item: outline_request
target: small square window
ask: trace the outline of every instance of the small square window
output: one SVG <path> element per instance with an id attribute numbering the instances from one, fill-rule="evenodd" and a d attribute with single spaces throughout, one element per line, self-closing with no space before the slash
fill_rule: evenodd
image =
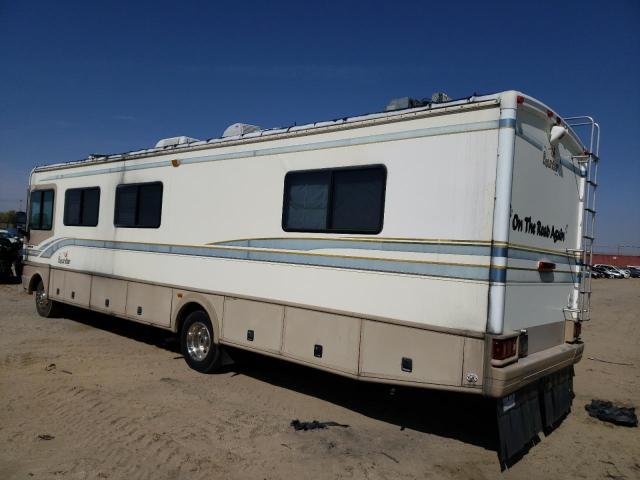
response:
<path id="1" fill-rule="evenodd" d="M 99 187 L 88 188 L 68 189 L 65 193 L 64 220 L 64 224 L 68 226 L 98 226 L 100 191 Z"/>
<path id="2" fill-rule="evenodd" d="M 162 200 L 163 194 L 163 186 L 161 182 L 151 182 L 153 183 L 133 184 L 129 184 L 119 185 L 116 190 L 116 197 L 114 217 L 114 223 L 116 227 L 140 228 L 158 228 L 161 223 Z"/>

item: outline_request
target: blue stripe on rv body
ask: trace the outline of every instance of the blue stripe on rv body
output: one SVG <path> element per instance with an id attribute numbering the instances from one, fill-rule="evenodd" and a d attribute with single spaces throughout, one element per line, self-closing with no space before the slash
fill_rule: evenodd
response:
<path id="1" fill-rule="evenodd" d="M 490 282 L 499 283 L 505 283 L 506 281 L 507 275 L 507 271 L 504 269 L 500 269 L 492 268 L 490 269 L 489 278 Z"/>
<path id="2" fill-rule="evenodd" d="M 47 259 L 57 250 L 70 245 L 85 247 L 153 253 L 162 253 L 239 260 L 250 260 L 262 262 L 279 263 L 349 269 L 367 271 L 477 280 L 505 283 L 509 275 L 505 269 L 480 265 L 452 265 L 433 263 L 422 263 L 391 259 L 377 259 L 342 257 L 323 255 L 303 255 L 285 252 L 268 252 L 257 250 L 240 250 L 200 246 L 165 245 L 110 241 L 77 239 L 61 239 L 52 244 L 41 256 Z M 520 282 L 573 282 L 572 274 L 554 273 L 547 276 L 548 280 L 535 271 L 518 271 L 517 276 L 526 277 L 511 281 Z"/>
<path id="3" fill-rule="evenodd" d="M 217 243 L 213 246 L 228 246 L 242 248 L 258 248 L 288 250 L 309 251 L 325 249 L 354 249 L 376 251 L 394 251 L 403 252 L 485 256 L 491 253 L 492 258 L 507 258 L 535 261 L 542 259 L 562 264 L 573 264 L 571 256 L 528 251 L 514 247 L 492 247 L 481 245 L 464 245 L 445 243 L 382 242 L 363 241 L 343 239 L 332 240 L 318 239 L 258 239 L 256 240 L 240 240 Z M 71 239 L 56 239 L 46 248 L 41 250 L 44 257 L 50 257 L 52 252 L 67 245 L 74 245 L 164 253 L 175 253 L 180 252 L 182 248 L 189 248 L 191 252 L 196 251 L 208 251 L 207 247 L 192 246 L 188 247 L 158 244 L 144 244 L 129 242 L 85 239 L 81 240 Z"/>
<path id="4" fill-rule="evenodd" d="M 216 243 L 215 246 L 229 246 L 249 248 L 257 248 L 306 251 L 329 249 L 352 249 L 363 250 L 442 254 L 488 256 L 491 250 L 490 246 L 478 245 L 463 245 L 444 243 L 385 242 L 365 241 L 342 239 L 329 240 L 321 239 L 257 239 L 255 240 L 240 240 Z"/>
<path id="5" fill-rule="evenodd" d="M 524 260 L 538 261 L 542 259 L 562 264 L 571 264 L 569 256 L 565 255 L 534 252 L 514 247 L 454 244 L 446 242 L 438 243 L 396 242 L 384 242 L 349 240 L 301 239 L 257 239 L 255 240 L 241 240 L 216 243 L 215 245 L 251 248 L 259 248 L 306 251 L 325 249 L 359 249 L 377 251 L 392 251 L 418 253 L 428 253 L 454 255 L 465 255 L 486 256 L 490 254 L 495 258 L 509 258 Z"/>
<path id="6" fill-rule="evenodd" d="M 516 124 L 516 119 L 514 118 L 503 118 L 499 120 L 498 125 L 499 123 L 499 128 L 514 128 L 515 130 Z"/>
<path id="7" fill-rule="evenodd" d="M 78 239 L 64 239 L 47 249 L 42 256 L 47 259 L 56 251 L 66 246 L 82 246 L 92 248 L 100 248 L 152 253 L 168 253 L 182 255 L 199 256 L 239 260 L 251 260 L 265 262 L 328 267 L 380 272 L 459 278 L 474 280 L 489 280 L 489 266 L 457 265 L 418 263 L 399 260 L 378 260 L 362 258 L 334 257 L 319 255 L 301 255 L 293 253 L 286 253 L 243 250 L 229 250 L 206 247 L 190 246 L 160 245 L 125 242 L 101 241 L 89 241 Z"/>
<path id="8" fill-rule="evenodd" d="M 535 261 L 551 261 L 560 264 L 572 264 L 571 257 L 568 255 L 553 254 L 541 252 L 537 252 L 516 248 L 518 247 L 509 247 L 508 252 L 502 256 L 512 259 Z"/>
<path id="9" fill-rule="evenodd" d="M 191 164 L 281 154 L 344 147 L 415 138 L 420 138 L 441 135 L 487 130 L 498 128 L 499 122 L 495 120 L 426 128 L 343 139 L 285 146 L 235 152 L 180 159 L 180 164 Z M 43 181 L 120 172 L 170 166 L 171 160 L 166 160 L 141 164 L 128 165 L 92 170 L 52 175 L 43 179 Z"/>

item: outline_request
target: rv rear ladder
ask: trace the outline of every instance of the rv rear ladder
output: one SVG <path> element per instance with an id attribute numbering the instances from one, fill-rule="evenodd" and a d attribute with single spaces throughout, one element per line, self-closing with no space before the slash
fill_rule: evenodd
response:
<path id="1" fill-rule="evenodd" d="M 569 315 L 571 319 L 582 321 L 590 320 L 590 309 L 592 289 L 592 275 L 593 247 L 595 236 L 596 202 L 597 178 L 599 159 L 600 126 L 590 117 L 571 117 L 565 119 L 566 124 L 573 130 L 583 126 L 588 132 L 588 141 L 589 149 L 582 154 L 573 156 L 572 160 L 577 166 L 584 181 L 580 201 L 582 212 L 582 228 L 580 244 L 577 249 L 568 249 L 567 253 L 572 255 L 576 263 L 576 287 L 577 301 L 565 309 L 565 316 Z"/>

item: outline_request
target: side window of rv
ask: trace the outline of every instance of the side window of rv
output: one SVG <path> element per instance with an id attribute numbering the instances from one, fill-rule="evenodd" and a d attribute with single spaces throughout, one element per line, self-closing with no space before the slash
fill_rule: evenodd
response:
<path id="1" fill-rule="evenodd" d="M 383 223 L 386 180 L 386 170 L 383 165 L 373 166 L 289 172 L 285 178 L 282 228 L 286 231 L 309 232 L 323 232 L 377 234 L 382 230 Z"/>
<path id="2" fill-rule="evenodd" d="M 36 190 L 31 192 L 30 201 L 29 228 L 35 230 L 51 230 L 52 228 L 54 201 L 54 192 L 51 188 L 46 190 Z"/>
<path id="3" fill-rule="evenodd" d="M 161 221 L 163 186 L 161 182 L 151 182 L 153 183 L 130 184 L 123 184 L 118 186 L 116 190 L 116 199 L 115 206 L 114 223 L 116 227 L 141 228 L 159 228 Z"/>
<path id="4" fill-rule="evenodd" d="M 64 218 L 64 225 L 71 226 L 97 226 L 99 214 L 100 187 L 92 187 L 90 188 L 67 189 L 65 193 Z"/>

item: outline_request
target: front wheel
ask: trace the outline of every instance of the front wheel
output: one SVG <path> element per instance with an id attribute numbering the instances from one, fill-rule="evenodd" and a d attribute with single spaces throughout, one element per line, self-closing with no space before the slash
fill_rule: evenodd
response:
<path id="1" fill-rule="evenodd" d="M 36 289 L 35 296 L 35 302 L 37 311 L 40 316 L 48 318 L 55 317 L 59 315 L 61 309 L 61 305 L 59 303 L 49 299 L 42 280 L 40 279 Z"/>
<path id="2" fill-rule="evenodd" d="M 202 373 L 210 373 L 215 371 L 220 368 L 222 358 L 220 346 L 214 342 L 213 331 L 211 322 L 206 312 L 199 310 L 190 313 L 186 318 L 182 326 L 180 334 L 181 351 L 188 365 L 193 369 Z"/>

